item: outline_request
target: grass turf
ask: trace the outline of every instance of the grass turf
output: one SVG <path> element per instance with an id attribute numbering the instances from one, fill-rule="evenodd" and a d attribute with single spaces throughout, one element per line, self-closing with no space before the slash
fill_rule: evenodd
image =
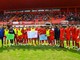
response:
<path id="1" fill-rule="evenodd" d="M 6 47 L 0 48 L 0 60 L 80 60 L 80 51 L 78 51 L 71 49 L 70 50 L 65 48 L 56 47 L 48 46 L 41 46 L 43 45 L 35 46 L 31 46 L 27 45 L 29 46 L 18 46 Z"/>

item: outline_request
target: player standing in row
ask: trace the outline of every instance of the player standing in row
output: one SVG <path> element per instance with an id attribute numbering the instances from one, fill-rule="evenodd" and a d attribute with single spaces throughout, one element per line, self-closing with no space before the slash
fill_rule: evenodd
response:
<path id="1" fill-rule="evenodd" d="M 65 37 L 65 29 L 61 24 L 60 27 L 60 47 L 64 47 L 64 43 Z"/>
<path id="2" fill-rule="evenodd" d="M 59 25 L 56 25 L 54 29 L 54 33 L 55 33 L 54 35 L 55 37 L 56 44 L 59 48 L 60 39 L 59 41 L 60 35 L 60 29 Z"/>
<path id="3" fill-rule="evenodd" d="M 65 36 L 66 40 L 67 48 L 69 48 L 70 50 L 70 46 L 71 34 L 71 30 L 69 25 L 68 25 L 65 30 L 66 38 Z"/>
<path id="4" fill-rule="evenodd" d="M 49 27 L 50 31 L 48 32 L 50 33 L 49 38 L 48 36 L 50 46 L 54 46 L 55 45 L 54 36 L 54 30 L 52 30 L 52 27 Z"/>

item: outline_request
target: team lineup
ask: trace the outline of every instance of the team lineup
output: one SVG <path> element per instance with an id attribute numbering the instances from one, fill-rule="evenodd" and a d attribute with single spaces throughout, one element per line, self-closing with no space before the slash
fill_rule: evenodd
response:
<path id="1" fill-rule="evenodd" d="M 22 27 L 18 27 L 18 28 L 14 26 L 14 27 L 15 28 L 11 27 L 0 25 L 0 41 L 1 39 L 2 43 L 1 42 L 2 46 L 7 45 L 5 46 L 12 45 L 10 46 L 15 45 L 35 45 L 33 46 L 40 45 L 48 45 L 53 46 L 64 47 L 66 43 L 66 48 L 70 48 L 69 49 L 71 48 L 70 45 L 72 45 L 72 48 L 77 48 L 79 51 L 80 49 L 80 27 L 78 26 L 72 25 L 68 25 L 65 27 L 61 25 L 57 25 L 47 26 L 42 26 L 34 27 L 36 26 L 25 27 L 25 26 L 21 28 Z"/>

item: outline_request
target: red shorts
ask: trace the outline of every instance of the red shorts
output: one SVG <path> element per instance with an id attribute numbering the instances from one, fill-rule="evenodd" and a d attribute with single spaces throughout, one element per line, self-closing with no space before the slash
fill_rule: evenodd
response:
<path id="1" fill-rule="evenodd" d="M 22 43 L 24 41 L 22 40 L 17 40 L 17 42 Z"/>
<path id="2" fill-rule="evenodd" d="M 75 42 L 78 43 L 80 42 L 80 39 L 76 39 Z"/>
<path id="3" fill-rule="evenodd" d="M 66 37 L 66 40 L 70 41 L 70 37 Z"/>
<path id="4" fill-rule="evenodd" d="M 74 42 L 76 40 L 75 36 L 73 36 L 72 39 Z"/>
<path id="5" fill-rule="evenodd" d="M 23 37 L 23 39 L 27 39 L 27 35 L 24 34 Z"/>
<path id="6" fill-rule="evenodd" d="M 53 36 L 49 36 L 48 38 L 51 42 L 52 40 L 53 42 L 54 38 Z"/>
<path id="7" fill-rule="evenodd" d="M 17 34 L 15 34 L 15 38 L 17 38 Z"/>
<path id="8" fill-rule="evenodd" d="M 6 38 L 6 36 L 3 37 Z"/>
<path id="9" fill-rule="evenodd" d="M 4 36 L 4 40 L 6 40 L 6 36 Z"/>
<path id="10" fill-rule="evenodd" d="M 64 37 L 60 37 L 60 40 L 63 41 L 64 41 Z"/>
<path id="11" fill-rule="evenodd" d="M 21 39 L 19 40 L 23 39 L 23 36 L 21 35 L 16 37 L 18 38 L 16 39 Z"/>

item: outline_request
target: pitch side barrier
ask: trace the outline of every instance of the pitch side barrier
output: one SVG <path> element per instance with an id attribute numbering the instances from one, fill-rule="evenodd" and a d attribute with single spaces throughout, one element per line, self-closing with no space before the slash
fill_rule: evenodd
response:
<path id="1" fill-rule="evenodd" d="M 65 28 L 67 26 L 69 26 L 65 24 L 65 25 L 60 24 L 56 24 L 52 25 L 54 24 L 50 25 L 46 25 L 44 24 L 42 25 L 13 25 L 13 27 L 18 27 L 16 28 L 21 27 L 21 28 L 24 27 L 33 27 L 31 26 L 38 27 L 42 26 L 47 27 L 45 26 L 51 27 L 57 25 L 61 25 Z M 75 25 L 79 27 L 80 27 L 80 25 Z M 68 25 L 70 26 L 72 26 L 72 25 Z"/>
<path id="2" fill-rule="evenodd" d="M 35 27 L 42 26 L 48 26 L 57 25 L 61 25 L 65 27 L 68 25 L 70 25 L 71 27 L 72 24 L 69 24 L 68 21 L 61 21 L 61 23 L 54 23 L 56 24 L 49 22 L 35 22 L 37 23 L 29 22 L 0 22 L 0 24 L 6 25 L 9 24 L 13 26 L 14 27 L 24 27 L 35 26 Z M 80 24 L 76 24 L 76 26 L 80 26 Z M 73 24 L 73 25 L 74 25 L 75 24 Z"/>

